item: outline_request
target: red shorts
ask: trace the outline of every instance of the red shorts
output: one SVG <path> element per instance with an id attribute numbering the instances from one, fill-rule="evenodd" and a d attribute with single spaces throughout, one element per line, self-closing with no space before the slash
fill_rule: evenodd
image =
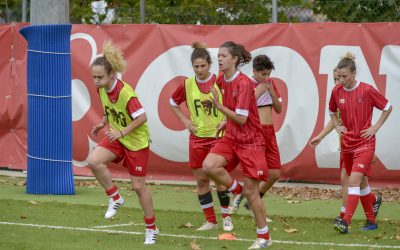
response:
<path id="1" fill-rule="evenodd" d="M 273 125 L 262 125 L 263 130 L 265 135 L 266 147 L 265 154 L 266 160 L 268 167 L 268 169 L 277 169 L 277 170 L 281 169 L 281 166 L 280 155 L 275 132 Z"/>
<path id="2" fill-rule="evenodd" d="M 195 137 L 191 136 L 189 142 L 189 167 L 193 169 L 198 169 L 202 168 L 202 164 L 204 160 L 210 151 L 213 146 L 215 145 L 218 140 L 214 138 L 203 138 Z M 235 165 L 231 165 L 235 163 L 228 163 L 225 167 L 228 172 L 230 172 L 234 170 L 237 164 Z"/>
<path id="3" fill-rule="evenodd" d="M 189 167 L 193 169 L 197 169 L 202 168 L 202 164 L 205 158 L 210 151 L 210 149 L 214 146 L 216 142 L 216 138 L 193 138 L 191 137 L 189 141 Z"/>
<path id="4" fill-rule="evenodd" d="M 344 153 L 340 152 L 340 164 L 339 162 L 340 166 L 340 173 L 341 173 L 344 166 L 343 154 Z M 351 168 L 350 171 L 347 169 L 346 170 L 348 176 L 350 176 L 351 172 Z"/>
<path id="5" fill-rule="evenodd" d="M 122 145 L 117 139 L 112 142 L 110 142 L 107 137 L 104 137 L 98 145 L 114 153 L 118 157 L 112 162 L 116 163 L 121 162 L 119 161 L 124 160 L 124 166 L 128 167 L 130 175 L 135 176 L 146 176 L 147 172 L 147 166 L 149 155 L 149 147 L 144 148 L 137 151 L 133 151 L 129 150 Z"/>
<path id="6" fill-rule="evenodd" d="M 264 181 L 268 181 L 268 168 L 266 163 L 265 154 L 265 150 L 255 150 L 242 148 L 235 145 L 230 141 L 223 138 L 223 139 L 217 141 L 217 142 L 210 152 L 224 157 L 228 163 L 225 168 L 229 171 L 233 170 L 232 167 L 236 167 L 239 162 L 241 163 L 243 170 L 243 175 L 249 178 Z"/>
<path id="7" fill-rule="evenodd" d="M 358 172 L 362 173 L 367 177 L 371 176 L 371 172 L 372 168 L 371 169 L 372 162 L 374 155 L 374 150 L 366 149 L 367 150 L 354 151 L 356 152 L 348 153 L 344 153 L 342 154 L 343 162 L 343 168 L 344 166 L 349 176 L 351 172 Z"/>

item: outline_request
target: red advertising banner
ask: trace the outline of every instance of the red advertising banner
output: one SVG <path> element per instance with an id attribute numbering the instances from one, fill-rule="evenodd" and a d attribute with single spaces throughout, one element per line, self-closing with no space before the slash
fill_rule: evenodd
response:
<path id="1" fill-rule="evenodd" d="M 273 24 L 233 26 L 159 25 L 74 25 L 71 37 L 72 62 L 73 128 L 73 157 L 75 174 L 90 175 L 90 171 L 87 167 L 87 157 L 102 135 L 93 138 L 90 134 L 91 127 L 100 121 L 103 112 L 96 89 L 92 81 L 89 64 L 101 52 L 104 41 L 111 40 L 123 50 L 128 69 L 120 76 L 134 87 L 147 114 L 152 140 L 149 167 L 149 179 L 192 180 L 191 171 L 187 166 L 188 156 L 188 133 L 168 108 L 170 95 L 183 78 L 194 75 L 190 62 L 191 44 L 195 41 L 207 42 L 213 61 L 211 71 L 218 74 L 217 55 L 219 45 L 228 40 L 243 44 L 252 55 L 267 54 L 275 64 L 275 70 L 271 73 L 283 98 L 283 113 L 274 115 L 274 122 L 282 163 L 282 180 L 289 180 L 331 183 L 339 183 L 339 163 L 338 140 L 336 133 L 332 131 L 315 150 L 308 146 L 308 141 L 321 131 L 330 118 L 327 105 L 333 85 L 333 70 L 342 55 L 349 51 L 356 55 L 357 79 L 371 84 L 384 94 L 393 106 L 393 112 L 378 133 L 376 153 L 379 161 L 374 165 L 371 181 L 377 184 L 398 186 L 400 178 L 400 163 L 398 155 L 400 151 L 400 130 L 396 127 L 400 117 L 400 23 L 349 24 L 345 23 L 307 23 L 303 24 Z M 18 33 L 19 26 L 2 25 L 0 29 L 0 75 L 1 79 L 0 110 L 0 166 L 18 169 L 26 169 L 26 44 Z M 115 177 L 128 177 L 126 168 L 114 165 L 112 169 Z M 244 65 L 240 71 L 252 75 L 251 65 Z M 373 123 L 379 118 L 381 111 L 375 110 Z M 240 169 L 234 173 L 240 177 Z"/>

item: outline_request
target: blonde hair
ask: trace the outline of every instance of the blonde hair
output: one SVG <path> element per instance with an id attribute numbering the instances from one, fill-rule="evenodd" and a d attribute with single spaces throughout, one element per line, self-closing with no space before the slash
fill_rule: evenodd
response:
<path id="1" fill-rule="evenodd" d="M 338 64 L 336 68 L 338 69 L 347 68 L 352 72 L 355 72 L 356 70 L 355 60 L 355 56 L 353 53 L 349 52 L 347 52 L 343 57 L 342 55 L 341 59 Z"/>
<path id="2" fill-rule="evenodd" d="M 111 43 L 111 41 L 106 41 L 103 46 L 103 54 L 107 61 L 111 64 L 113 71 L 122 73 L 125 70 L 126 64 L 125 60 L 124 60 L 122 51 Z"/>
<path id="3" fill-rule="evenodd" d="M 92 66 L 98 65 L 103 66 L 104 66 L 107 73 L 110 74 L 112 71 L 121 73 L 125 70 L 126 64 L 125 60 L 124 59 L 122 51 L 120 49 L 113 45 L 111 41 L 106 41 L 103 46 L 103 56 L 98 57 L 93 61 Z"/>

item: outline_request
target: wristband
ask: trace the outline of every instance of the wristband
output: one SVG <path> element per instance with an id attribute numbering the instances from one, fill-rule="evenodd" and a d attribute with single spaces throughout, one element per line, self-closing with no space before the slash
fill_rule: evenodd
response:
<path id="1" fill-rule="evenodd" d="M 123 133 L 121 132 L 123 131 L 120 131 L 121 137 L 122 139 L 124 137 Z"/>

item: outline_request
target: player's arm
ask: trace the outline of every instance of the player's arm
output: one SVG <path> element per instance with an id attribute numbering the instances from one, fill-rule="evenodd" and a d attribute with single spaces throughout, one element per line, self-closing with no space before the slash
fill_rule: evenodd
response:
<path id="1" fill-rule="evenodd" d="M 241 125 L 245 124 L 247 120 L 247 116 L 245 115 L 239 114 L 232 110 L 226 107 L 220 102 L 218 93 L 216 89 L 212 87 L 211 91 L 213 95 L 213 96 L 212 100 L 215 106 L 220 112 L 224 114 L 227 119 L 229 119 L 238 124 Z"/>
<path id="2" fill-rule="evenodd" d="M 147 116 L 145 112 L 143 111 L 144 112 L 137 116 L 136 116 L 130 124 L 122 130 L 121 131 L 122 137 L 130 133 L 135 129 L 139 127 L 144 124 L 147 120 Z"/>
<path id="3" fill-rule="evenodd" d="M 309 145 L 314 148 L 315 147 L 323 140 L 326 136 L 327 135 L 334 129 L 333 121 L 331 119 L 326 126 L 324 128 L 318 135 L 314 137 L 310 140 Z"/>
<path id="4" fill-rule="evenodd" d="M 269 85 L 268 90 L 272 99 L 274 111 L 278 114 L 280 114 L 282 111 L 282 106 L 281 99 L 278 95 L 274 84 L 271 79 L 271 83 Z"/>
<path id="5" fill-rule="evenodd" d="M 390 105 L 387 109 L 383 110 L 383 111 L 379 119 L 374 125 L 369 128 L 365 130 L 361 131 L 361 136 L 365 138 L 370 138 L 375 135 L 384 123 L 390 114 L 392 110 L 392 106 L 389 104 Z"/>
<path id="6" fill-rule="evenodd" d="M 181 110 L 180 106 L 179 106 L 174 102 L 172 98 L 170 100 L 170 109 L 174 114 L 182 123 L 189 132 L 194 132 L 196 131 L 196 127 L 192 124 L 191 118 L 190 120 Z"/>

